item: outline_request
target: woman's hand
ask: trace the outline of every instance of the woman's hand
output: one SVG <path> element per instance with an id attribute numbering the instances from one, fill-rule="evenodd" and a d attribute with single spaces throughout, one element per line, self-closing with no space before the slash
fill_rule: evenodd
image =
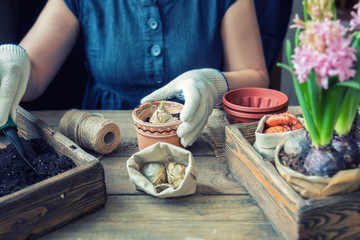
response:
<path id="1" fill-rule="evenodd" d="M 210 115 L 215 105 L 221 103 L 222 97 L 228 90 L 227 80 L 219 70 L 205 68 L 205 69 L 192 70 L 184 73 L 163 87 L 155 91 L 141 100 L 141 103 L 169 99 L 174 97 L 185 100 L 184 108 L 180 114 L 180 119 L 183 123 L 177 128 L 177 133 L 181 140 L 181 144 L 185 147 L 192 145 L 202 131 L 207 122 Z"/>
<path id="2" fill-rule="evenodd" d="M 26 89 L 29 77 L 30 71 L 30 61 L 27 52 L 22 48 L 16 45 L 8 44 L 4 45 L 0 45 L 0 127 L 6 124 L 10 115 L 13 120 L 16 121 L 16 111 L 20 101 Z"/>

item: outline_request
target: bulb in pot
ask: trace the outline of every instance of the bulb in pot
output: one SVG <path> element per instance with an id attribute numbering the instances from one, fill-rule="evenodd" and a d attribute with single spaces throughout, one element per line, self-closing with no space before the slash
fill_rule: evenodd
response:
<path id="1" fill-rule="evenodd" d="M 298 132 L 291 135 L 284 145 L 284 150 L 286 154 L 293 157 L 304 158 L 306 157 L 310 150 L 310 146 L 311 142 L 308 137 L 307 135 L 307 131 L 304 129 Z"/>
<path id="2" fill-rule="evenodd" d="M 149 163 L 148 163 L 143 166 L 140 171 L 153 185 L 157 185 L 166 182 L 166 172 L 165 165 L 161 163 L 153 162 Z"/>
<path id="3" fill-rule="evenodd" d="M 307 171 L 310 175 L 318 176 L 331 177 L 341 170 L 345 170 L 345 164 L 337 151 L 333 148 L 331 144 L 326 146 L 317 148 L 313 147 L 312 146 L 305 160 L 304 166 Z"/>
<path id="4" fill-rule="evenodd" d="M 152 115 L 149 121 L 151 123 L 167 123 L 174 122 L 178 120 L 178 118 L 172 116 L 170 112 L 167 111 L 165 105 L 163 101 L 161 103 L 156 110 Z"/>
<path id="5" fill-rule="evenodd" d="M 342 136 L 334 135 L 334 136 L 332 140 L 332 145 L 340 154 L 340 155 L 345 163 L 347 169 L 352 169 L 360 166 L 360 150 L 358 145 L 354 138 L 348 134 L 346 134 Z"/>

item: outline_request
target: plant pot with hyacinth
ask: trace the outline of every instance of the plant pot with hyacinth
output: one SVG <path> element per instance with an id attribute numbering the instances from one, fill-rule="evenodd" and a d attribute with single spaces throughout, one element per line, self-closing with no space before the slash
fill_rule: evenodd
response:
<path id="1" fill-rule="evenodd" d="M 337 157 L 351 155 L 343 152 L 325 151 L 307 156 L 311 152 L 320 152 L 325 147 L 337 149 L 337 138 L 347 137 L 356 142 L 353 151 L 357 152 L 356 148 L 360 139 L 359 75 L 359 34 L 353 31 L 360 21 L 359 12 L 352 14 L 354 18 L 351 23 L 351 29 L 344 28 L 336 19 L 333 0 L 308 0 L 304 2 L 305 14 L 305 20 L 301 22 L 297 16 L 295 22 L 299 28 L 296 35 L 294 53 L 291 45 L 287 42 L 287 54 L 289 65 L 278 64 L 291 72 L 297 96 L 299 100 L 300 106 L 289 106 L 289 112 L 303 118 L 306 131 L 291 136 L 288 140 L 284 140 L 287 144 L 279 143 L 277 155 L 279 164 L 276 165 L 272 159 L 264 159 L 253 146 L 256 139 L 255 132 L 259 122 L 233 124 L 225 127 L 225 152 L 230 170 L 236 179 L 252 196 L 279 234 L 286 239 L 360 239 L 360 229 L 358 224 L 360 217 L 360 188 L 358 160 L 344 160 Z M 313 196 L 304 194 L 299 186 L 307 182 L 305 189 L 312 190 Z M 294 155 L 297 151 L 297 159 L 292 155 L 286 155 L 283 149 L 290 149 Z M 284 155 L 299 168 L 284 165 L 287 160 Z M 282 168 L 292 172 L 292 174 L 282 174 Z M 309 171 L 304 166 L 307 159 Z M 314 158 L 309 156 L 319 155 L 322 157 Z M 339 144 L 345 146 L 350 144 Z"/>
<path id="2" fill-rule="evenodd" d="M 360 33 L 355 31 L 360 22 L 360 17 L 358 13 L 352 12 L 353 18 L 350 23 L 350 28 L 344 27 L 336 17 L 334 1 L 325 1 L 309 0 L 304 2 L 304 20 L 300 20 L 297 14 L 294 20 L 297 30 L 295 38 L 295 49 L 293 50 L 288 40 L 286 49 L 288 64 L 277 64 L 289 70 L 292 76 L 296 94 L 302 111 L 308 138 L 303 138 L 301 145 L 309 145 L 300 152 L 290 151 L 295 148 L 285 146 L 295 141 L 284 141 L 278 147 L 276 154 L 276 165 L 281 175 L 302 195 L 309 198 L 351 192 L 359 189 L 353 187 L 359 185 L 360 177 L 351 178 L 351 181 L 339 188 L 339 184 L 350 179 L 347 174 L 360 176 L 359 160 L 360 153 L 358 145 L 351 135 L 351 129 L 360 101 Z M 300 153 L 302 173 L 303 185 L 299 179 L 299 171 L 295 172 L 288 168 L 282 155 L 297 157 Z M 312 184 L 322 183 L 325 189 L 330 187 L 328 182 L 333 182 L 339 175 L 343 176 L 334 183 L 336 189 L 323 193 L 321 189 L 314 189 Z M 296 178 L 296 183 L 289 180 Z M 359 4 L 354 7 L 359 8 Z"/>

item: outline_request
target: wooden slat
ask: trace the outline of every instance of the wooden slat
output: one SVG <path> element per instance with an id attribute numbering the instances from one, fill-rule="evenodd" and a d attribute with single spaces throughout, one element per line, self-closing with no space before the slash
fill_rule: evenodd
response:
<path id="1" fill-rule="evenodd" d="M 91 155 L 79 148 L 69 148 L 73 143 L 57 132 L 49 127 L 42 121 L 34 117 L 23 109 L 19 107 L 16 122 L 20 134 L 26 138 L 41 138 L 54 148 L 59 154 L 63 154 L 71 158 L 76 165 L 76 167 L 56 176 L 46 179 L 16 192 L 7 195 L 0 198 L 0 239 L 31 239 L 56 229 L 74 219 L 99 209 L 105 204 L 106 198 L 106 191 L 104 181 L 104 171 L 103 167 L 99 161 Z"/>
<path id="2" fill-rule="evenodd" d="M 236 124 L 226 128 L 226 152 L 231 170 L 240 183 L 243 184 L 271 222 L 275 229 L 287 239 L 360 239 L 360 192 L 351 193 L 343 195 L 339 195 L 322 198 L 304 199 L 285 182 L 277 171 L 272 162 L 264 160 L 256 151 L 252 146 L 255 140 L 255 130 L 258 122 L 246 124 Z M 359 136 L 359 116 L 356 117 L 354 128 L 355 136 Z M 300 109 L 298 108 L 289 108 L 294 114 L 298 115 Z"/>
<path id="3" fill-rule="evenodd" d="M 230 126 L 226 128 L 226 155 L 228 159 L 231 170 L 235 176 L 246 188 L 269 218 L 276 229 L 287 239 L 298 239 L 298 223 L 299 219 L 298 215 L 301 207 L 307 203 L 290 187 L 285 182 L 277 172 L 272 164 L 268 161 L 264 161 L 262 157 L 258 154 L 246 140 L 235 126 Z"/>
<path id="4" fill-rule="evenodd" d="M 119 126 L 121 134 L 120 141 L 118 147 L 108 156 L 116 156 L 120 157 L 129 156 L 139 151 L 137 144 L 137 140 L 136 133 L 131 115 L 132 111 L 123 111 L 97 110 L 95 111 L 85 111 L 88 112 L 96 112 L 102 114 L 104 118 L 109 119 L 115 122 Z M 53 129 L 59 131 L 59 123 L 61 118 L 66 111 L 32 111 L 31 114 L 40 119 L 49 125 Z M 211 149 L 205 141 L 200 137 L 199 137 L 197 141 L 191 146 L 186 149 L 190 150 L 194 155 L 214 155 Z M 94 152 L 89 151 L 84 149 L 96 157 L 98 157 L 101 155 Z"/>
<path id="5" fill-rule="evenodd" d="M 93 161 L 98 161 L 93 155 L 89 154 L 72 141 L 70 140 L 58 131 L 53 129 L 43 121 L 37 118 L 28 112 L 24 111 L 23 109 L 19 108 L 16 123 L 18 127 L 19 134 L 26 139 L 33 138 L 40 138 L 47 142 L 51 146 L 52 146 L 57 153 L 61 155 L 65 155 L 72 159 L 77 166 Z"/>
<path id="6" fill-rule="evenodd" d="M 206 194 L 247 194 L 247 191 L 242 187 L 228 174 L 227 165 L 221 163 L 213 156 L 206 156 L 200 157 L 195 157 L 196 165 L 199 171 L 199 177 L 197 181 L 197 193 Z M 137 191 L 131 181 L 130 181 L 126 167 L 126 162 L 128 158 L 111 157 L 107 157 L 100 160 L 105 170 L 105 181 L 108 194 L 143 194 L 143 192 Z"/>
<path id="7" fill-rule="evenodd" d="M 42 239 L 67 239 L 71 240 L 80 239 L 267 239 L 281 239 L 272 228 L 269 224 L 267 220 L 255 205 L 254 200 L 247 195 L 237 196 L 211 196 L 195 195 L 187 197 L 168 199 L 160 199 L 149 196 L 110 196 L 104 209 L 73 223 L 65 228 L 54 232 Z M 255 225 L 257 230 L 253 229 Z"/>
<path id="8" fill-rule="evenodd" d="M 9 195 L 2 197 L 0 203 L 0 220 L 1 224 L 0 229 L 0 239 L 24 239 L 42 235 L 47 232 L 58 228 L 72 220 L 80 216 L 96 210 L 104 205 L 106 200 L 102 168 L 100 163 L 95 161 L 86 165 L 80 166 L 51 178 L 30 186 L 26 188 Z"/>
<path id="9" fill-rule="evenodd" d="M 308 202 L 310 203 L 303 209 L 301 209 L 300 238 L 303 239 L 360 239 L 360 201 L 359 203 L 360 192 L 356 193 L 353 193 L 344 195 L 327 197 L 322 199 L 314 199 Z"/>
<path id="10" fill-rule="evenodd" d="M 41 238 L 49 240 L 56 239 L 156 239 L 283 239 L 275 231 L 263 213 L 254 200 L 242 186 L 237 183 L 226 164 L 220 163 L 216 158 L 206 142 L 199 138 L 194 145 L 188 148 L 193 153 L 199 172 L 196 195 L 170 199 L 161 199 L 153 197 L 135 189 L 134 185 L 130 182 L 126 168 L 126 161 L 134 153 L 138 151 L 132 144 L 136 138 L 136 134 L 131 117 L 131 111 L 109 111 L 103 110 L 98 112 L 119 124 L 121 132 L 120 144 L 113 154 L 101 156 L 91 152 L 96 157 L 100 157 L 100 161 L 104 168 L 106 188 L 108 196 L 105 208 L 90 215 L 73 222 L 66 226 Z M 58 123 L 64 112 L 52 111 L 38 112 L 31 112 L 55 129 L 58 129 Z"/>

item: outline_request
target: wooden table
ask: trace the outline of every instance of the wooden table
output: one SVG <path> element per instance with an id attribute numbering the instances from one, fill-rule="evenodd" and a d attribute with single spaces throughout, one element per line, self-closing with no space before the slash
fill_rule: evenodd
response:
<path id="1" fill-rule="evenodd" d="M 281 239 L 280 235 L 276 232 L 257 205 L 255 201 L 241 185 L 235 181 L 226 164 L 220 162 L 216 157 L 206 142 L 200 136 L 192 147 L 187 148 L 194 156 L 196 164 L 199 170 L 199 175 L 196 194 L 190 196 L 170 199 L 159 199 L 136 190 L 133 184 L 129 179 L 126 167 L 126 161 L 134 153 L 138 151 L 137 146 L 133 144 L 136 139 L 136 135 L 131 116 L 131 111 L 95 111 L 103 114 L 105 118 L 113 120 L 119 125 L 121 132 L 120 144 L 112 154 L 104 156 L 98 155 L 105 170 L 105 180 L 107 191 L 107 201 L 104 208 L 75 221 L 41 238 L 46 240 L 61 239 L 73 240 L 130 239 L 274 239 Z M 51 128 L 58 130 L 58 124 L 65 111 L 33 111 L 32 114 L 46 122 Z"/>

